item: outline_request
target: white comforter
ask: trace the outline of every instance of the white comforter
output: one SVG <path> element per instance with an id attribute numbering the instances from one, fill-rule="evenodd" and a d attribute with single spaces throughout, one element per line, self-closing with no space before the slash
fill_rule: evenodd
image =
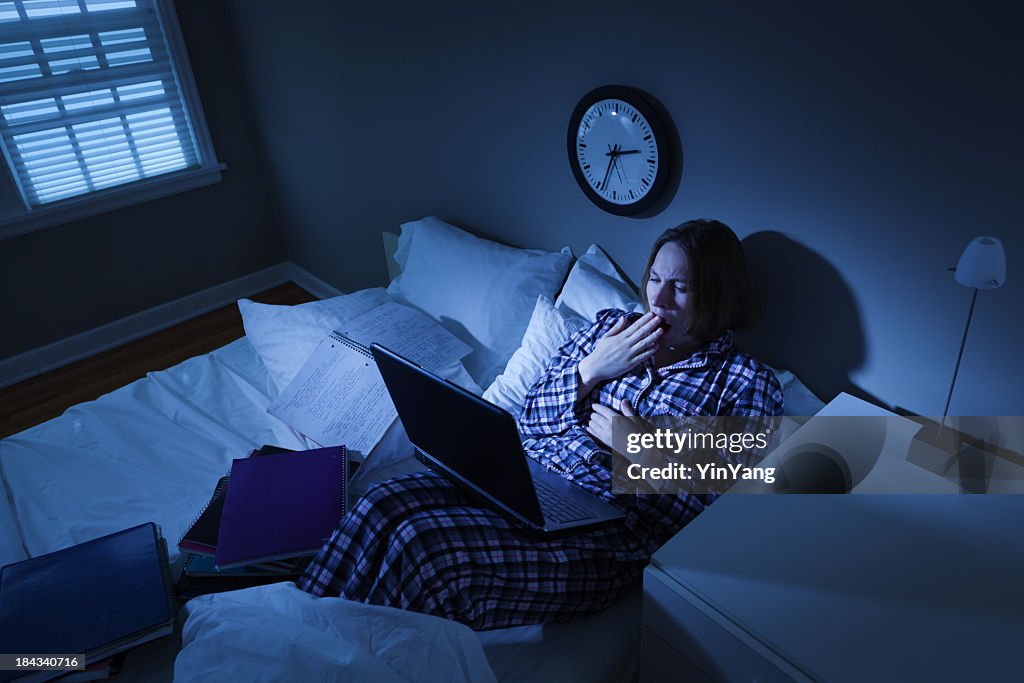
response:
<path id="1" fill-rule="evenodd" d="M 436 617 L 333 598 L 315 598 L 297 589 L 292 583 L 286 583 L 198 597 L 185 605 L 188 616 L 183 632 L 183 645 L 174 665 L 174 681 L 344 681 L 348 683 L 487 683 L 496 681 L 480 642 L 467 626 Z"/>

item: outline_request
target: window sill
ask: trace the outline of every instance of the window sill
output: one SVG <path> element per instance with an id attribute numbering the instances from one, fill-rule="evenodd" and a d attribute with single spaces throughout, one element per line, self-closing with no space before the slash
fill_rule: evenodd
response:
<path id="1" fill-rule="evenodd" d="M 226 169 L 226 165 L 219 163 L 203 167 L 190 169 L 152 178 L 70 199 L 50 205 L 38 207 L 30 211 L 0 220 L 0 240 L 22 235 L 129 206 L 138 204 L 216 183 L 221 180 L 221 172 Z"/>

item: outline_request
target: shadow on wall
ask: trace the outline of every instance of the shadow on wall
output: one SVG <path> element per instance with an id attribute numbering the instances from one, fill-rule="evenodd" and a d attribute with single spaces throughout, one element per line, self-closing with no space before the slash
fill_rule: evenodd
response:
<path id="1" fill-rule="evenodd" d="M 760 299 L 762 310 L 761 321 L 754 329 L 737 334 L 737 340 L 743 348 L 770 365 L 791 370 L 817 395 L 827 402 L 843 391 L 880 405 L 881 401 L 852 384 L 850 373 L 864 363 L 866 352 L 860 313 L 853 295 L 843 278 L 829 262 L 817 253 L 777 232 L 766 231 L 753 234 L 742 240 L 749 270 Z"/>

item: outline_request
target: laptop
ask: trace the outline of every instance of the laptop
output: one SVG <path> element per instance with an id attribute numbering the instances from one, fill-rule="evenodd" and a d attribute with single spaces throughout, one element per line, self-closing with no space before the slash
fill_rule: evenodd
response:
<path id="1" fill-rule="evenodd" d="M 547 469 L 525 454 L 515 419 L 511 414 L 449 381 L 439 377 L 375 342 L 370 348 L 403 425 L 421 460 L 459 487 L 484 501 L 516 525 L 547 533 L 561 533 L 610 524 L 625 517 L 620 510 Z"/>

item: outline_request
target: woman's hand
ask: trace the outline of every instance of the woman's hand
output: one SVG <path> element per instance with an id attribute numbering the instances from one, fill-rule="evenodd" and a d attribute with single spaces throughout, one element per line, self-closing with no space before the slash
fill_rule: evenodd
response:
<path id="1" fill-rule="evenodd" d="M 579 362 L 578 367 L 579 376 L 586 388 L 591 389 L 599 382 L 619 377 L 654 355 L 658 348 L 657 342 L 663 333 L 660 318 L 653 313 L 647 312 L 627 327 L 625 317 L 620 318 L 597 343 L 593 351 Z"/>
<path id="2" fill-rule="evenodd" d="M 642 433 L 647 431 L 647 425 L 642 418 L 638 417 L 627 400 L 623 399 L 619 405 L 621 412 L 598 403 L 594 403 L 587 427 L 590 434 L 597 440 L 607 447 L 623 456 L 627 453 L 627 438 L 630 433 Z M 612 429 L 618 417 L 618 429 Z"/>

